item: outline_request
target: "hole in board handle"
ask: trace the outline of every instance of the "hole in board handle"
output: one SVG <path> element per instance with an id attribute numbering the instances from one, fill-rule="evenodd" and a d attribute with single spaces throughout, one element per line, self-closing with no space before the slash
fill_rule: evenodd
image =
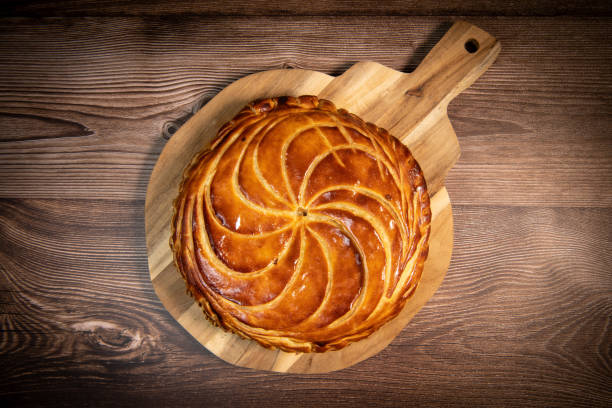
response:
<path id="1" fill-rule="evenodd" d="M 464 45 L 465 48 L 467 52 L 472 54 L 478 51 L 479 47 L 479 44 L 477 40 L 475 39 L 469 39 Z"/>

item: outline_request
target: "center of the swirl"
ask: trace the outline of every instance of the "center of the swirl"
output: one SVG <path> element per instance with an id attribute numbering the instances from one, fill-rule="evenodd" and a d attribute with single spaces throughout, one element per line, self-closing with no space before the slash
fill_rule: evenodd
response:
<path id="1" fill-rule="evenodd" d="M 306 217 L 308 214 L 307 210 L 301 207 L 298 207 L 297 211 L 297 215 L 299 216 Z"/>

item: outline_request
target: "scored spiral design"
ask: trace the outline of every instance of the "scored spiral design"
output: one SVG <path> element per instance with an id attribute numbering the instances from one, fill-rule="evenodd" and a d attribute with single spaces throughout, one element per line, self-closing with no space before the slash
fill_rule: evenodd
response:
<path id="1" fill-rule="evenodd" d="M 176 265 L 186 282 L 189 293 L 200 303 L 206 316 L 215 324 L 270 348 L 306 352 L 339 349 L 370 334 L 399 313 L 418 283 L 427 254 L 431 215 L 426 185 L 422 172 L 408 149 L 386 131 L 334 106 L 331 102 L 311 96 L 264 99 L 251 103 L 221 129 L 211 147 L 195 156 L 186 171 L 175 203 L 171 242 Z"/>

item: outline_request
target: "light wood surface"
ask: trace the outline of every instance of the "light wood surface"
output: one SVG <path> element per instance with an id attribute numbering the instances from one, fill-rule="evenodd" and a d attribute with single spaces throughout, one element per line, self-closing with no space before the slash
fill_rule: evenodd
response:
<path id="1" fill-rule="evenodd" d="M 374 355 L 386 347 L 429 299 L 441 284 L 450 262 L 452 250 L 452 211 L 448 194 L 443 185 L 446 175 L 459 157 L 460 151 L 456 136 L 446 114 L 448 103 L 464 89 L 473 83 L 492 63 L 499 53 L 500 45 L 494 38 L 473 25 L 457 21 L 412 74 L 404 74 L 374 62 L 359 62 L 337 78 L 313 71 L 298 70 L 279 70 L 257 73 L 238 80 L 219 93 L 178 130 L 163 150 L 152 173 L 147 193 L 145 212 L 146 233 L 151 279 L 161 301 L 175 319 L 207 349 L 227 362 L 245 367 L 283 372 L 316 373 L 343 369 Z M 297 96 L 311 94 L 333 101 L 336 105 L 358 115 L 365 120 L 387 129 L 409 147 L 423 169 L 431 198 L 432 216 L 430 250 L 419 286 L 400 314 L 371 336 L 337 351 L 321 353 L 293 353 L 266 349 L 255 342 L 241 338 L 209 323 L 197 303 L 186 294 L 184 281 L 174 266 L 169 244 L 172 207 L 185 166 L 196 153 L 210 144 L 219 128 L 249 102 L 261 98 L 286 95 Z"/>
<path id="2" fill-rule="evenodd" d="M 609 131 L 612 117 L 612 3 L 600 1 L 596 10 L 582 2 L 417 2 L 319 2 L 314 16 L 307 3 L 268 0 L 264 3 L 217 2 L 211 15 L 198 3 L 173 0 L 144 2 L 76 0 L 37 1 L 19 3 L 21 18 L 1 18 L 0 43 L 0 329 L 0 401 L 19 407 L 114 406 L 185 407 L 308 407 L 487 406 L 608 407 L 612 398 L 611 314 L 612 310 L 612 138 Z M 504 47 L 494 64 L 471 86 L 449 103 L 448 114 L 463 151 L 444 183 L 453 203 L 454 243 L 451 264 L 440 288 L 403 331 L 380 354 L 343 370 L 319 374 L 277 373 L 234 366 L 207 351 L 165 310 L 150 281 L 144 226 L 145 193 L 152 169 L 173 132 L 204 103 L 234 81 L 249 74 L 288 66 L 338 76 L 358 61 L 372 60 L 399 71 L 412 72 L 459 15 L 498 38 Z"/>

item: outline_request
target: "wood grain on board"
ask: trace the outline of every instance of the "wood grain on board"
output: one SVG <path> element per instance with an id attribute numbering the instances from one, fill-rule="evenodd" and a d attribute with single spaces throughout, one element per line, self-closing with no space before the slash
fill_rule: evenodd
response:
<path id="1" fill-rule="evenodd" d="M 453 238 L 451 202 L 443 186 L 446 175 L 459 157 L 459 145 L 446 114 L 448 103 L 481 76 L 497 57 L 501 47 L 494 37 L 465 21 L 459 21 L 454 24 L 413 73 L 405 74 L 371 61 L 358 62 L 336 78 L 318 72 L 300 69 L 267 71 L 247 76 L 231 84 L 211 100 L 174 134 L 162 152 L 151 175 L 145 207 L 145 225 L 151 280 L 158 296 L 173 317 L 208 350 L 226 361 L 238 366 L 283 372 L 316 373 L 343 369 L 376 354 L 395 338 L 441 284 L 451 258 Z M 364 119 L 386 129 L 408 146 L 423 171 L 431 200 L 431 234 L 429 240 L 429 253 L 418 287 L 399 315 L 368 338 L 352 344 L 340 350 L 323 353 L 291 353 L 266 349 L 252 341 L 244 340 L 209 323 L 204 317 L 200 306 L 185 294 L 184 281 L 175 267 L 172 253 L 168 245 L 173 204 L 186 165 L 196 152 L 209 146 L 221 126 L 249 101 L 280 95 L 300 96 L 305 94 L 327 99 Z M 468 43 L 475 46 L 471 53 L 466 47 Z"/>
<path id="2" fill-rule="evenodd" d="M 455 232 L 454 253 L 444 283 L 406 329 L 381 353 L 350 368 L 330 374 L 281 375 L 236 368 L 208 353 L 171 318 L 155 295 L 149 279 L 144 232 L 144 198 L 150 172 L 168 137 L 192 112 L 236 79 L 260 71 L 285 67 L 312 69 L 336 76 L 359 60 L 373 60 L 405 73 L 415 67 L 442 36 L 454 18 L 390 16 L 300 17 L 206 17 L 179 10 L 180 17 L 163 18 L 174 11 L 151 7 L 153 16 L 107 17 L 103 9 L 93 18 L 3 18 L 0 28 L 0 358 L 0 399 L 22 406 L 93 404 L 107 406 L 148 403 L 152 406 L 296 406 L 498 405 L 607 406 L 611 398 L 611 381 L 612 250 L 612 139 L 609 131 L 612 112 L 611 21 L 602 7 L 589 18 L 498 17 L 494 16 L 555 14 L 533 3 L 483 3 L 481 17 L 467 19 L 498 38 L 505 47 L 494 65 L 471 87 L 449 104 L 449 116 L 461 144 L 462 156 L 445 181 L 453 204 Z M 67 15 L 72 9 L 65 3 L 36 15 Z M 125 6 L 114 15 L 146 14 Z M 441 14 L 437 6 L 424 7 L 420 14 Z"/>

